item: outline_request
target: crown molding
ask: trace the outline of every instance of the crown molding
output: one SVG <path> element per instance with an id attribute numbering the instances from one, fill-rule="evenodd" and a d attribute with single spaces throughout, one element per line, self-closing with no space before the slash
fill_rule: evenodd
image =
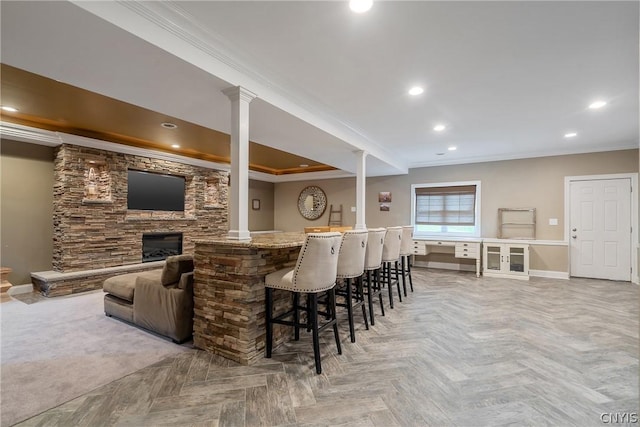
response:
<path id="1" fill-rule="evenodd" d="M 58 133 L 46 130 L 28 127 L 26 126 L 0 121 L 0 137 L 8 139 L 48 146 L 57 146 L 63 143 Z"/>

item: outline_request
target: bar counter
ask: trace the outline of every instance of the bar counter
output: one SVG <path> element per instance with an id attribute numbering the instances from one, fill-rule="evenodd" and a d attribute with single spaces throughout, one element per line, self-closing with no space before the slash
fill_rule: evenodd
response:
<path id="1" fill-rule="evenodd" d="M 194 260 L 195 264 L 194 283 L 194 346 L 245 365 L 250 365 L 264 357 L 265 339 L 265 296 L 264 279 L 266 275 L 279 269 L 295 266 L 298 255 L 306 234 L 301 233 L 273 233 L 257 234 L 249 241 L 238 241 L 221 238 L 195 240 Z M 290 304 L 290 293 L 284 291 L 274 292 L 274 313 L 284 311 Z M 291 337 L 290 328 L 279 327 L 274 329 L 274 348 Z"/>

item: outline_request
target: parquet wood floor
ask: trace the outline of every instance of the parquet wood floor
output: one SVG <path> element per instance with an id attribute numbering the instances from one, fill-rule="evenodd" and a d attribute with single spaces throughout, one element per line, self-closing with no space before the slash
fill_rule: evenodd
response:
<path id="1" fill-rule="evenodd" d="M 559 280 L 533 278 L 529 282 L 505 279 L 476 278 L 473 274 L 414 268 L 415 292 L 377 318 L 369 332 L 357 323 L 355 344 L 350 343 L 346 318 L 339 317 L 344 354 L 337 356 L 331 330 L 323 334 L 323 375 L 315 375 L 310 333 L 275 350 L 273 359 L 264 359 L 256 366 L 243 366 L 197 350 L 166 359 L 23 422 L 20 426 L 162 426 L 498 426 L 503 425 L 602 426 L 601 414 L 638 413 L 638 287 L 629 283 L 583 279 Z"/>

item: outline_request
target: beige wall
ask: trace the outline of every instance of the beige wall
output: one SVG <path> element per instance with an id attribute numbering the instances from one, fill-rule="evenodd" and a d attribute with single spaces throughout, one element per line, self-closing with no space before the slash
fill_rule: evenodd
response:
<path id="1" fill-rule="evenodd" d="M 255 231 L 274 230 L 274 183 L 251 180 L 249 182 L 249 209 L 248 222 L 249 230 Z M 260 210 L 254 210 L 252 202 L 255 199 L 260 200 Z"/>
<path id="2" fill-rule="evenodd" d="M 410 224 L 411 184 L 480 180 L 482 188 L 481 201 L 482 237 L 497 237 L 497 208 L 535 207 L 537 215 L 537 240 L 564 240 L 564 177 L 570 176 L 622 173 L 637 173 L 639 161 L 638 149 L 619 151 L 481 163 L 411 169 L 408 175 L 368 178 L 366 188 L 366 225 L 371 227 Z M 318 221 L 307 221 L 299 214 L 296 205 L 299 192 L 308 185 L 317 185 L 325 191 L 329 203 L 336 205 L 343 204 L 345 208 L 344 225 L 355 225 L 355 214 L 349 211 L 349 206 L 355 206 L 355 178 L 279 183 L 275 187 L 275 228 L 290 231 L 301 230 L 304 226 L 327 225 L 328 211 Z M 535 246 L 530 268 L 554 271 L 567 271 L 567 256 L 556 258 L 558 249 L 550 246 Z M 393 192 L 390 212 L 379 211 L 378 193 L 382 191 Z M 548 226 L 549 218 L 558 218 L 558 226 Z"/>
<path id="3" fill-rule="evenodd" d="M 0 177 L 1 185 L 0 214 L 1 222 L 0 227 L 1 239 L 0 262 L 2 266 L 12 268 L 13 271 L 8 280 L 14 285 L 31 284 L 30 271 L 52 270 L 53 221 L 53 194 L 54 168 L 53 164 L 54 148 L 2 139 L 0 145 Z"/>

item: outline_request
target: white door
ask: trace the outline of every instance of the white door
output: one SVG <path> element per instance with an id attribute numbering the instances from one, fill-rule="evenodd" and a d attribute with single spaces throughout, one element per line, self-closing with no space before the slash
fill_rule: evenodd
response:
<path id="1" fill-rule="evenodd" d="M 631 180 L 626 178 L 610 179 L 579 181 L 572 181 L 570 185 L 570 222 L 571 276 L 629 281 L 631 277 Z"/>

